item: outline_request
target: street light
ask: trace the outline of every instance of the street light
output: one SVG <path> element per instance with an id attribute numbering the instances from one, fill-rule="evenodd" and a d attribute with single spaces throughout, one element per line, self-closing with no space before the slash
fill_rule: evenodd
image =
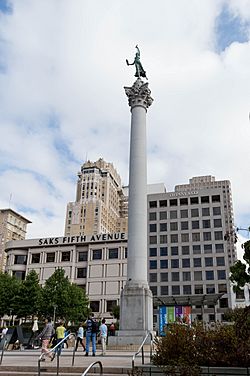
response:
<path id="1" fill-rule="evenodd" d="M 53 322 L 55 325 L 55 317 L 57 305 L 55 303 L 53 306 L 54 310 L 53 317 Z"/>
<path id="2" fill-rule="evenodd" d="M 11 325 L 12 311 L 12 309 L 10 309 L 9 323 L 9 327 Z"/>

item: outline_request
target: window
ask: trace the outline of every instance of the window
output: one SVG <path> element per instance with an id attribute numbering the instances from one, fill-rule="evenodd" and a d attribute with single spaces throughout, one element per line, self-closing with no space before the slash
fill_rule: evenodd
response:
<path id="1" fill-rule="evenodd" d="M 218 292 L 221 293 L 227 293 L 227 285 L 225 284 L 219 284 L 218 287 Z"/>
<path id="2" fill-rule="evenodd" d="M 225 261 L 224 257 L 216 257 L 216 260 L 217 266 L 225 266 Z"/>
<path id="3" fill-rule="evenodd" d="M 186 205 L 188 205 L 188 198 L 180 198 L 180 204 L 181 206 Z"/>
<path id="4" fill-rule="evenodd" d="M 189 246 L 182 246 L 182 255 L 188 255 L 190 253 L 189 248 Z"/>
<path id="5" fill-rule="evenodd" d="M 194 280 L 197 281 L 201 281 L 202 279 L 202 271 L 194 271 Z"/>
<path id="6" fill-rule="evenodd" d="M 157 273 L 149 273 L 149 281 L 152 282 L 157 282 Z"/>
<path id="7" fill-rule="evenodd" d="M 171 273 L 172 275 L 172 281 L 179 281 L 179 272 L 173 272 Z"/>
<path id="8" fill-rule="evenodd" d="M 210 228 L 211 227 L 210 222 L 210 220 L 204 220 L 202 221 L 203 225 L 203 228 Z"/>
<path id="9" fill-rule="evenodd" d="M 149 224 L 149 232 L 157 232 L 157 224 L 155 223 L 153 224 Z"/>
<path id="10" fill-rule="evenodd" d="M 181 240 L 183 243 L 188 242 L 189 242 L 189 233 L 183 233 L 185 234 L 181 234 Z"/>
<path id="11" fill-rule="evenodd" d="M 21 280 L 25 280 L 25 271 L 13 271 L 13 275 L 16 279 Z"/>
<path id="12" fill-rule="evenodd" d="M 32 254 L 31 261 L 31 263 L 40 263 L 40 253 L 34 253 L 36 254 Z"/>
<path id="13" fill-rule="evenodd" d="M 177 219 L 177 211 L 176 210 L 172 210 L 171 212 L 170 210 L 170 219 Z"/>
<path id="14" fill-rule="evenodd" d="M 219 300 L 220 308 L 228 308 L 228 298 L 222 298 Z"/>
<path id="15" fill-rule="evenodd" d="M 214 232 L 215 240 L 223 240 L 223 235 L 222 231 L 216 231 Z"/>
<path id="16" fill-rule="evenodd" d="M 27 263 L 27 256 L 25 255 L 15 255 L 14 262 L 14 264 L 26 265 Z"/>
<path id="17" fill-rule="evenodd" d="M 107 300 L 106 305 L 107 303 L 107 312 L 112 312 L 114 307 L 118 306 L 117 305 L 117 301 L 115 300 Z"/>
<path id="18" fill-rule="evenodd" d="M 172 259 L 171 262 L 171 267 L 174 268 L 179 268 L 179 259 Z"/>
<path id="19" fill-rule="evenodd" d="M 152 244 L 157 244 L 157 236 L 149 236 L 149 243 Z"/>
<path id="20" fill-rule="evenodd" d="M 157 248 L 150 248 L 149 253 L 150 257 L 156 257 L 157 255 Z"/>
<path id="21" fill-rule="evenodd" d="M 84 268 L 77 268 L 77 278 L 86 278 L 87 273 L 87 269 L 86 267 Z"/>
<path id="22" fill-rule="evenodd" d="M 203 235 L 203 240 L 206 241 L 211 241 L 211 232 L 204 232 Z"/>
<path id="23" fill-rule="evenodd" d="M 168 295 L 168 286 L 161 286 L 161 295 L 163 296 L 164 295 Z"/>
<path id="24" fill-rule="evenodd" d="M 149 263 L 149 269 L 157 269 L 157 260 L 150 260 Z"/>
<path id="25" fill-rule="evenodd" d="M 213 207 L 213 213 L 214 217 L 216 215 L 221 215 L 221 208 L 219 207 Z"/>
<path id="26" fill-rule="evenodd" d="M 152 292 L 152 293 L 155 297 L 157 294 L 157 286 L 150 286 L 150 288 Z"/>
<path id="27" fill-rule="evenodd" d="M 160 273 L 160 278 L 161 282 L 167 282 L 168 280 L 168 273 L 167 272 L 164 272 Z"/>
<path id="28" fill-rule="evenodd" d="M 193 245 L 193 254 L 201 254 L 201 246 L 199 245 Z"/>
<path id="29" fill-rule="evenodd" d="M 90 301 L 90 308 L 92 312 L 99 312 L 100 305 L 100 301 Z"/>
<path id="30" fill-rule="evenodd" d="M 101 260 L 102 258 L 102 249 L 95 249 L 97 250 L 93 250 L 93 260 Z"/>
<path id="31" fill-rule="evenodd" d="M 215 244 L 216 253 L 224 253 L 224 244 Z"/>
<path id="32" fill-rule="evenodd" d="M 149 204 L 149 208 L 157 208 L 157 201 L 150 201 Z"/>
<path id="33" fill-rule="evenodd" d="M 190 197 L 190 201 L 191 205 L 196 204 L 200 203 L 199 202 L 198 197 Z"/>
<path id="34" fill-rule="evenodd" d="M 178 243 L 178 234 L 171 234 L 171 243 Z"/>
<path id="35" fill-rule="evenodd" d="M 191 209 L 191 217 L 199 217 L 199 210 L 197 209 Z"/>
<path id="36" fill-rule="evenodd" d="M 157 219 L 156 214 L 156 212 L 150 212 L 149 215 L 149 220 L 151 221 L 155 221 Z"/>
<path id="37" fill-rule="evenodd" d="M 170 206 L 177 206 L 177 199 L 170 199 Z"/>
<path id="38" fill-rule="evenodd" d="M 160 235 L 160 244 L 164 244 L 167 243 L 167 235 Z"/>
<path id="39" fill-rule="evenodd" d="M 109 254 L 108 252 L 108 258 L 111 259 L 118 259 L 118 248 L 112 248 L 108 250 Z"/>
<path id="40" fill-rule="evenodd" d="M 161 269 L 165 269 L 168 268 L 168 260 L 160 260 L 160 267 Z"/>
<path id="41" fill-rule="evenodd" d="M 192 221 L 192 229 L 199 229 L 199 221 L 195 220 L 197 221 Z"/>
<path id="42" fill-rule="evenodd" d="M 182 266 L 183 268 L 187 268 L 188 267 L 189 269 L 190 265 L 190 259 L 188 258 L 184 259 L 182 259 Z"/>
<path id="43" fill-rule="evenodd" d="M 193 266 L 196 267 L 201 267 L 201 258 L 194 258 L 193 261 Z"/>
<path id="44" fill-rule="evenodd" d="M 211 257 L 205 257 L 205 266 L 208 267 L 213 266 L 213 258 Z"/>
<path id="45" fill-rule="evenodd" d="M 206 271 L 206 280 L 214 280 L 214 271 Z"/>
<path id="46" fill-rule="evenodd" d="M 174 255 L 178 255 L 178 247 L 171 247 L 171 255 L 173 256 Z"/>
<path id="47" fill-rule="evenodd" d="M 126 260 L 127 256 L 127 252 L 128 254 L 127 247 L 123 250 L 125 251 L 124 253 L 124 257 Z"/>
<path id="48" fill-rule="evenodd" d="M 162 207 L 167 207 L 167 200 L 160 200 L 159 202 L 159 206 Z"/>
<path id="49" fill-rule="evenodd" d="M 183 288 L 183 294 L 186 295 L 191 295 L 191 285 L 184 285 Z"/>
<path id="50" fill-rule="evenodd" d="M 207 285 L 206 288 L 206 293 L 209 294 L 214 294 L 215 292 L 215 286 L 213 285 Z"/>
<path id="51" fill-rule="evenodd" d="M 188 221 L 183 221 L 185 222 L 181 222 L 181 230 L 188 230 L 189 229 L 188 225 Z"/>
<path id="52" fill-rule="evenodd" d="M 164 220 L 167 219 L 167 212 L 166 211 L 162 211 L 158 214 L 160 215 L 160 220 Z"/>
<path id="53" fill-rule="evenodd" d="M 70 251 L 64 251 L 66 252 L 62 252 L 61 257 L 61 261 L 64 262 L 70 261 Z"/>
<path id="54" fill-rule="evenodd" d="M 218 280 L 221 280 L 226 279 L 226 271 L 224 270 L 218 270 L 217 273 Z"/>
<path id="55" fill-rule="evenodd" d="M 212 202 L 220 202 L 220 195 L 212 195 Z"/>
<path id="56" fill-rule="evenodd" d="M 203 294 L 203 286 L 201 285 L 195 285 L 194 290 L 196 295 L 197 294 Z"/>
<path id="57" fill-rule="evenodd" d="M 160 247 L 160 256 L 167 256 L 168 254 L 168 248 L 166 247 Z"/>
<path id="58" fill-rule="evenodd" d="M 209 322 L 215 322 L 215 315 L 213 314 L 209 314 Z"/>
<path id="59" fill-rule="evenodd" d="M 167 231 L 167 223 L 160 223 L 160 232 Z"/>
<path id="60" fill-rule="evenodd" d="M 201 196 L 201 203 L 209 203 L 209 196 Z"/>
<path id="61" fill-rule="evenodd" d="M 172 286 L 172 295 L 180 295 L 180 286 Z"/>
<path id="62" fill-rule="evenodd" d="M 236 291 L 236 299 L 239 300 L 245 300 L 244 291 L 245 290 L 238 290 L 240 291 Z"/>
<path id="63" fill-rule="evenodd" d="M 191 281 L 191 272 L 184 272 L 182 273 L 183 277 L 183 281 Z"/>
<path id="64" fill-rule="evenodd" d="M 207 254 L 212 253 L 212 244 L 205 244 L 204 247 L 204 253 Z"/>
<path id="65" fill-rule="evenodd" d="M 181 218 L 188 218 L 188 211 L 186 208 L 185 210 L 181 210 L 180 213 L 181 214 Z"/>
<path id="66" fill-rule="evenodd" d="M 178 229 L 178 222 L 171 222 L 170 225 L 170 230 L 173 231 L 177 231 Z"/>
<path id="67" fill-rule="evenodd" d="M 87 261 L 88 257 L 88 251 L 82 251 L 78 253 L 78 262 Z"/>
<path id="68" fill-rule="evenodd" d="M 220 219 L 214 219 L 214 227 L 219 228 L 217 227 L 222 227 L 222 220 Z"/>
<path id="69" fill-rule="evenodd" d="M 200 233 L 192 233 L 192 241 L 195 242 L 200 241 Z"/>
<path id="70" fill-rule="evenodd" d="M 210 216 L 210 208 L 208 207 L 204 207 L 206 208 L 202 208 L 202 216 Z"/>
<path id="71" fill-rule="evenodd" d="M 46 262 L 54 262 L 55 260 L 55 252 L 49 252 L 48 254 L 47 252 L 46 258 Z"/>

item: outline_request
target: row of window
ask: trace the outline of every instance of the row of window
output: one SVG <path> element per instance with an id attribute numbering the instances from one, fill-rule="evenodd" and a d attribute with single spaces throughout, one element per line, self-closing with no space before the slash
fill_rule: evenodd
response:
<path id="1" fill-rule="evenodd" d="M 169 237 L 171 245 L 173 243 L 183 242 L 181 243 L 193 241 L 191 242 L 209 241 L 216 240 L 214 241 L 219 241 L 223 240 L 223 232 L 221 231 L 215 231 L 211 232 L 209 231 L 205 231 L 201 233 L 199 232 L 189 233 L 175 234 L 171 234 Z M 168 235 L 164 234 L 165 235 L 150 235 L 149 238 L 149 243 L 150 245 L 159 243 L 160 244 L 164 244 L 168 243 Z"/>
<path id="2" fill-rule="evenodd" d="M 215 266 L 215 261 L 216 259 L 216 266 L 225 266 L 225 261 L 224 257 L 217 257 L 214 259 L 213 257 L 205 257 L 204 260 L 204 266 L 206 267 L 210 267 Z M 190 268 L 191 266 L 191 259 L 189 258 L 184 258 L 179 261 L 179 265 L 181 260 L 181 267 L 184 268 Z M 173 265 L 175 265 L 176 264 L 175 259 L 171 260 L 161 259 L 163 260 L 159 260 L 160 264 L 160 268 L 162 269 L 164 268 L 168 268 L 168 263 L 173 261 Z M 192 261 L 192 266 L 195 267 L 202 267 L 202 259 L 200 258 L 193 258 Z M 150 269 L 157 269 L 157 262 L 158 260 L 151 260 L 149 261 Z M 171 267 L 172 267 L 172 263 L 171 263 Z"/>
<path id="3" fill-rule="evenodd" d="M 209 280 L 216 280 L 214 279 L 222 280 L 226 279 L 226 271 L 224 270 L 218 270 L 216 271 L 212 270 L 208 270 L 204 271 L 201 270 L 192 272 L 190 271 L 182 272 L 182 280 L 185 281 L 192 281 L 190 280 L 199 281 L 204 279 Z M 171 261 L 170 265 L 168 265 L 168 260 L 160 260 L 160 269 L 167 269 L 170 267 L 173 269 L 178 269 L 179 267 L 179 262 L 178 258 L 173 260 L 169 260 Z M 157 269 L 157 260 L 154 260 L 150 261 L 150 270 L 154 270 Z M 168 273 L 159 273 L 161 274 L 161 278 L 167 278 L 168 281 Z M 172 272 L 175 277 L 176 279 L 179 274 L 179 273 L 180 272 Z M 215 271 L 217 275 L 217 278 L 215 278 Z M 193 273 L 193 277 L 192 279 L 192 275 Z M 158 273 L 153 273 L 156 274 Z"/>
<path id="4" fill-rule="evenodd" d="M 194 278 L 193 280 L 192 277 L 192 272 L 190 271 L 186 271 L 178 272 L 180 271 L 176 272 L 173 272 L 149 273 L 149 282 L 168 282 L 171 280 L 172 282 L 183 281 L 199 280 L 203 277 L 202 272 L 203 271 L 194 272 L 193 276 Z M 225 270 L 218 270 L 217 273 L 218 279 L 222 280 L 226 279 L 226 274 Z M 206 276 L 208 280 L 213 280 L 214 278 L 214 271 L 206 271 Z"/>
<path id="5" fill-rule="evenodd" d="M 182 285 L 184 286 L 177 285 L 167 286 L 169 285 L 153 286 L 150 285 L 150 288 L 154 296 L 161 295 L 161 296 L 168 295 L 191 295 L 193 294 L 191 285 Z M 216 290 L 215 289 L 215 285 L 206 285 L 205 288 L 205 293 L 208 294 L 214 294 Z M 204 291 L 203 286 L 194 286 L 193 290 L 195 295 L 196 294 L 204 294 Z M 223 291 L 224 294 L 227 291 Z M 223 301 L 224 299 L 225 298 L 221 299 Z M 220 307 L 223 308 L 225 307 Z"/>
<path id="6" fill-rule="evenodd" d="M 167 246 L 162 246 L 158 248 L 156 247 L 150 247 L 149 250 L 149 257 L 153 257 L 162 256 L 160 257 L 171 255 L 171 256 L 182 255 L 196 254 L 202 254 L 201 245 L 196 244 L 198 245 L 188 246 L 190 245 L 180 246 L 173 246 L 168 248 Z M 217 243 L 219 244 L 214 244 L 214 246 L 211 244 L 205 244 L 202 246 L 203 250 L 204 254 L 209 254 L 213 252 L 213 246 L 216 253 L 224 253 L 224 244 L 222 243 Z"/>
<path id="7" fill-rule="evenodd" d="M 150 223 L 149 226 L 149 231 L 150 233 L 159 231 L 162 232 L 167 231 L 169 227 L 170 232 L 171 231 L 185 230 L 194 229 L 198 229 L 202 228 L 204 229 L 211 228 L 211 221 L 208 219 L 200 221 L 198 220 L 193 221 L 189 223 L 188 221 L 176 222 L 170 222 L 168 225 L 167 222 L 157 223 Z M 214 228 L 218 228 L 222 227 L 222 222 L 221 218 L 217 219 L 213 219 L 213 226 Z"/>
<path id="8" fill-rule="evenodd" d="M 170 207 L 175 206 L 181 206 L 199 204 L 206 204 L 212 202 L 212 203 L 219 202 L 220 202 L 220 195 L 211 195 L 213 196 L 190 197 L 171 199 L 167 200 L 167 199 L 156 201 L 149 201 L 149 208 L 165 207 L 170 206 Z"/>
<path id="9" fill-rule="evenodd" d="M 200 212 L 200 208 L 186 209 L 181 210 L 180 209 L 179 214 L 177 210 L 164 211 L 160 211 L 159 214 L 159 220 L 171 219 L 184 218 L 195 217 L 199 217 L 201 213 L 203 217 L 208 216 L 210 216 L 211 212 L 211 208 L 214 216 L 221 215 L 221 208 L 219 207 L 212 207 L 214 208 L 206 207 L 202 207 Z M 153 221 L 157 220 L 157 212 L 149 212 L 149 221 Z"/>

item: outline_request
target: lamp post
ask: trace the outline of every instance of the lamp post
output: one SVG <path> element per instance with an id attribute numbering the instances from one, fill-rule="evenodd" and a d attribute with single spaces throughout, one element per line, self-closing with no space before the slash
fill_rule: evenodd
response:
<path id="1" fill-rule="evenodd" d="M 53 314 L 53 323 L 55 326 L 55 318 L 57 305 L 55 303 L 53 306 L 54 311 Z"/>
<path id="2" fill-rule="evenodd" d="M 10 309 L 9 323 L 9 327 L 11 325 L 12 313 L 12 309 Z"/>

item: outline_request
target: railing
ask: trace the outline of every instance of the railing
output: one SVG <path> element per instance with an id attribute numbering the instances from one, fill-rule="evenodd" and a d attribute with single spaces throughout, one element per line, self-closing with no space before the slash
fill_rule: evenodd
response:
<path id="1" fill-rule="evenodd" d="M 98 364 L 100 367 L 100 375 L 103 375 L 103 367 L 101 361 L 98 361 L 91 363 L 88 367 L 84 372 L 84 373 L 81 374 L 81 376 L 86 376 L 88 372 L 94 365 Z"/>
<path id="2" fill-rule="evenodd" d="M 7 340 L 7 336 L 5 336 L 7 335 L 3 336 L 2 341 L 3 341 L 1 355 L 0 362 L 0 366 L 2 363 L 4 352 L 6 348 Z"/>
<path id="3" fill-rule="evenodd" d="M 47 352 L 40 355 L 38 361 L 38 376 L 42 375 L 41 374 L 41 361 L 45 360 L 45 357 L 50 355 L 48 354 L 55 354 L 55 352 L 70 336 L 74 336 L 76 341 L 76 334 L 72 333 L 69 333 L 68 335 L 59 342 L 56 345 L 56 346 Z M 58 376 L 59 375 L 59 371 L 60 357 L 59 352 L 57 352 L 57 371 L 56 375 Z M 73 355 L 72 362 L 72 366 L 74 365 L 75 349 L 76 346 L 74 345 Z"/>
<path id="4" fill-rule="evenodd" d="M 153 343 L 154 338 L 152 333 L 150 332 L 148 332 L 140 346 L 137 352 L 133 355 L 132 362 L 132 370 L 134 370 L 135 366 L 135 360 L 136 356 L 140 354 L 141 351 L 142 353 L 142 364 L 144 364 L 144 346 L 149 336 L 150 338 L 150 360 L 152 359 Z"/>

